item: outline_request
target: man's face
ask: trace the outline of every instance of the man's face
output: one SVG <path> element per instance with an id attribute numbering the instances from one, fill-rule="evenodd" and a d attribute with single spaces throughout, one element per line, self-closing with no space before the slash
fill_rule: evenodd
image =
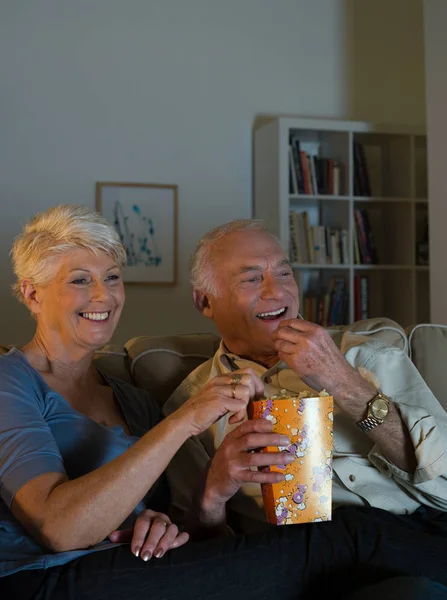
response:
<path id="1" fill-rule="evenodd" d="M 202 311 L 207 316 L 213 319 L 226 345 L 231 352 L 263 362 L 262 357 L 277 355 L 272 340 L 272 335 L 282 320 L 296 318 L 299 310 L 298 290 L 290 263 L 279 244 L 267 233 L 254 230 L 245 230 L 231 233 L 217 243 L 213 255 L 213 265 L 219 291 L 218 296 L 207 296 L 209 306 Z"/>

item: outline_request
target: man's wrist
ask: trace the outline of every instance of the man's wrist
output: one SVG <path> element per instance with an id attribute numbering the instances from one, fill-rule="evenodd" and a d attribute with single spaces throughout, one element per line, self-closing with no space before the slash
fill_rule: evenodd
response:
<path id="1" fill-rule="evenodd" d="M 218 500 L 216 494 L 204 491 L 196 496 L 194 504 L 188 522 L 187 530 L 192 539 L 198 540 L 233 535 L 232 529 L 228 527 L 226 520 L 226 503 Z"/>
<path id="2" fill-rule="evenodd" d="M 355 422 L 362 420 L 365 416 L 368 402 L 374 397 L 377 392 L 377 388 L 360 375 L 357 382 L 351 382 L 347 385 L 342 383 L 333 394 L 336 402 L 340 409 L 351 416 Z"/>
<path id="3" fill-rule="evenodd" d="M 208 521 L 213 522 L 217 520 L 221 521 L 226 519 L 226 500 L 223 500 L 221 496 L 212 490 L 208 489 L 205 489 L 202 496 L 199 507 L 200 511 L 200 520 L 203 522 Z"/>

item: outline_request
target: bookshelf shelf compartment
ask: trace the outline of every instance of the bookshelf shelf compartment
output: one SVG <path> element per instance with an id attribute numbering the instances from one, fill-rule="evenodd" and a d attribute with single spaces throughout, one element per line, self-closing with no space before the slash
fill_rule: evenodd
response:
<path id="1" fill-rule="evenodd" d="M 265 220 L 267 227 L 275 234 L 290 257 L 300 290 L 301 313 L 305 304 L 313 303 L 312 317 L 330 325 L 331 314 L 338 322 L 349 323 L 361 317 L 388 317 L 405 326 L 429 320 L 428 211 L 427 188 L 427 147 L 425 133 L 419 129 L 391 130 L 360 122 L 280 117 L 254 130 L 254 216 Z M 345 294 L 339 308 L 326 314 L 314 307 L 325 298 L 327 311 L 327 294 L 333 294 L 336 285 Z M 360 279 L 364 295 L 366 312 L 359 309 L 359 285 Z"/>
<path id="2" fill-rule="evenodd" d="M 397 271 L 408 270 L 412 270 L 414 269 L 413 265 L 389 265 L 383 264 L 385 265 L 377 264 L 372 265 L 362 264 L 357 264 L 353 266 L 356 271 L 361 270 L 375 270 L 380 271 L 380 270 L 384 271 L 384 270 L 388 271 L 392 270 Z"/>
<path id="3" fill-rule="evenodd" d="M 292 267 L 298 270 L 302 269 L 323 270 L 349 270 L 351 266 L 343 264 L 310 264 L 292 263 Z"/>
<path id="4" fill-rule="evenodd" d="M 370 197 L 354 196 L 353 199 L 355 202 L 364 203 L 413 203 L 420 200 L 414 198 L 392 197 Z"/>
<path id="5" fill-rule="evenodd" d="M 322 200 L 329 201 L 349 201 L 351 197 L 347 196 L 323 194 L 318 195 L 304 194 L 290 194 L 290 200 L 293 201 L 311 200 L 318 201 Z"/>

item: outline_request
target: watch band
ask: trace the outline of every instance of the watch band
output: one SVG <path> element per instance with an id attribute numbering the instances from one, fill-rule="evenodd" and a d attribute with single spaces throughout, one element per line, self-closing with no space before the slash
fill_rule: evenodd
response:
<path id="1" fill-rule="evenodd" d="M 376 416 L 372 413 L 371 408 L 372 404 L 377 400 L 380 399 L 384 400 L 389 408 L 389 400 L 379 389 L 376 395 L 368 402 L 367 409 L 367 416 L 362 420 L 356 423 L 357 427 L 358 427 L 363 431 L 370 431 L 379 425 L 383 423 L 388 413 L 388 409 L 382 418 Z"/>
<path id="2" fill-rule="evenodd" d="M 383 423 L 383 419 L 377 419 L 373 416 L 371 415 L 361 421 L 356 423 L 357 426 L 363 431 L 369 431 L 376 427 L 377 426 Z"/>

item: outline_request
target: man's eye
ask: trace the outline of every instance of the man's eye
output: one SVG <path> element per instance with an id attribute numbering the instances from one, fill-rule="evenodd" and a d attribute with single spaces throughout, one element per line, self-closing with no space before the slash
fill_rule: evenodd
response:
<path id="1" fill-rule="evenodd" d="M 288 277 L 292 276 L 292 273 L 290 271 L 286 271 L 279 274 L 283 277 Z"/>
<path id="2" fill-rule="evenodd" d="M 259 276 L 255 276 L 244 280 L 244 282 L 253 283 L 260 281 L 260 277 Z"/>

